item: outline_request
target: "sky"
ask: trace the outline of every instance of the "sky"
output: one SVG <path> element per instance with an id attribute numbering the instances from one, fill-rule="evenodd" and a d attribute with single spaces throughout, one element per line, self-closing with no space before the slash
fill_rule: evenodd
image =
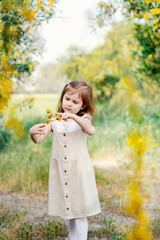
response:
<path id="1" fill-rule="evenodd" d="M 41 63 L 42 64 L 49 62 L 53 62 L 56 61 L 57 57 L 64 54 L 67 48 L 72 45 L 77 45 L 83 47 L 87 50 L 91 50 L 92 49 L 99 44 L 103 42 L 106 30 L 107 29 L 98 29 L 95 34 L 89 26 L 89 21 L 87 17 L 88 14 L 95 11 L 99 0 L 58 0 L 56 4 L 56 17 L 50 19 L 49 23 L 43 23 L 42 25 L 41 34 L 45 40 L 45 49 Z"/>

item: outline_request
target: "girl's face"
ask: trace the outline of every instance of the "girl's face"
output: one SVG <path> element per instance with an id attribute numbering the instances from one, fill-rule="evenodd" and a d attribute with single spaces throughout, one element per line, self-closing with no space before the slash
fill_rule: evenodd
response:
<path id="1" fill-rule="evenodd" d="M 63 97 L 62 106 L 62 107 L 64 111 L 65 112 L 69 112 L 75 114 L 76 114 L 82 109 L 83 103 L 83 102 L 78 93 L 79 92 L 66 92 Z"/>

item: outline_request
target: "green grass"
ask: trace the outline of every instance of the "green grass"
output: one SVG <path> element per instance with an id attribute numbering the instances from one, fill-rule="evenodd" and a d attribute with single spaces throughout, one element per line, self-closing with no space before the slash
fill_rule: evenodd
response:
<path id="1" fill-rule="evenodd" d="M 29 136 L 29 129 L 34 125 L 41 122 L 45 122 L 46 118 L 46 109 L 48 108 L 55 112 L 58 101 L 58 95 L 44 94 L 37 95 L 14 95 L 8 109 L 4 115 L 5 120 L 13 110 L 11 106 L 14 104 L 17 108 L 14 108 L 14 115 L 18 117 L 23 123 L 25 131 L 25 135 L 21 138 L 15 138 L 15 134 L 8 129 L 1 127 L 0 132 L 1 149 L 0 150 L 1 157 L 0 166 L 0 193 L 8 191 L 18 192 L 22 191 L 28 194 L 32 193 L 46 195 L 48 190 L 48 179 L 49 163 L 51 154 L 52 140 L 52 134 L 50 134 L 44 142 L 38 145 L 38 153 L 34 152 L 35 145 L 31 140 Z M 127 157 L 128 157 L 129 148 L 127 144 L 127 135 L 131 128 L 133 127 L 134 123 L 127 114 L 126 110 L 117 108 L 117 106 L 113 106 L 106 111 L 104 107 L 98 106 L 96 116 L 94 119 L 96 130 L 96 134 L 93 136 L 88 136 L 88 146 L 91 157 L 95 159 L 106 159 L 110 156 L 119 156 L 122 154 Z M 146 153 L 151 163 L 151 161 L 158 157 L 159 153 L 158 146 L 160 142 L 159 131 L 160 121 L 157 117 L 159 105 L 149 106 L 146 110 L 147 116 L 143 122 L 139 126 L 139 128 L 145 130 L 151 137 L 152 141 L 148 143 L 150 145 L 153 141 L 157 144 L 154 148 L 150 146 L 151 152 Z M 113 171 L 103 178 L 103 174 L 96 172 L 96 179 L 99 186 L 111 186 L 125 185 L 125 181 L 122 176 L 122 180 L 118 182 L 116 176 L 117 172 L 114 175 Z M 124 167 L 124 171 L 129 168 L 126 164 Z M 150 130 L 146 127 L 149 125 L 153 126 Z M 34 97 L 34 101 L 32 103 L 32 97 Z M 103 133 L 107 130 L 107 134 Z"/>
<path id="2" fill-rule="evenodd" d="M 63 239 L 68 236 L 68 228 L 66 225 L 54 220 L 44 220 L 38 224 L 34 224 L 34 222 L 30 220 L 27 220 L 26 217 L 25 213 L 14 209 L 9 208 L 6 204 L 1 203 L 0 206 L 0 239 L 3 240 L 10 240 L 15 239 L 19 240 L 21 239 L 26 240 L 39 239 L 47 239 L 54 240 L 52 239 L 58 240 Z M 98 231 L 94 231 L 90 230 L 88 232 L 88 239 L 90 239 L 95 236 L 99 239 L 103 238 L 113 240 L 120 240 L 124 239 L 125 233 L 123 233 L 115 228 L 111 221 L 107 221 L 109 222 L 104 222 L 106 223 L 106 227 L 98 229 Z"/>

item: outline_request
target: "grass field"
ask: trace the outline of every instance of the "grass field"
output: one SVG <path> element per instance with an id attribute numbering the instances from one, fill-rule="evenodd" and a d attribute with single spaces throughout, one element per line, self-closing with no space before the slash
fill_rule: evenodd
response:
<path id="1" fill-rule="evenodd" d="M 46 140 L 38 146 L 38 152 L 35 152 L 35 144 L 31 141 L 28 131 L 35 124 L 45 122 L 46 118 L 46 109 L 50 109 L 55 113 L 58 100 L 58 96 L 49 94 L 33 95 L 13 95 L 13 97 L 8 109 L 4 115 L 4 122 L 12 113 L 16 117 L 23 123 L 25 134 L 20 138 L 15 137 L 15 131 L 2 127 L 3 122 L 1 122 L 0 135 L 0 140 L 1 144 L 0 151 L 0 194 L 4 194 L 13 192 L 45 197 L 48 197 L 48 175 L 52 141 L 52 134 L 50 134 Z M 93 137 L 88 136 L 88 144 L 89 152 L 95 164 L 95 171 L 96 179 L 100 200 L 103 207 L 103 211 L 108 210 L 121 216 L 126 216 L 125 209 L 125 205 L 127 201 L 127 188 L 131 178 L 134 166 L 131 162 L 130 150 L 127 144 L 127 136 L 130 130 L 134 125 L 127 112 L 122 110 L 122 106 L 114 106 L 107 110 L 97 105 L 97 113 L 94 119 L 96 133 Z M 160 113 L 158 104 L 152 103 L 145 109 L 143 109 L 145 117 L 143 122 L 139 123 L 139 128 L 144 130 L 151 141 L 148 142 L 149 149 L 146 153 L 145 158 L 145 170 L 143 179 L 144 185 L 144 192 L 146 196 L 145 208 L 149 211 L 153 211 L 154 200 L 156 204 L 156 211 L 159 210 L 158 200 L 160 196 L 160 191 L 158 189 L 160 166 L 160 153 L 159 149 L 160 143 Z M 24 218 L 20 213 L 16 213 L 5 206 L 1 206 L 0 219 L 1 223 L 0 236 L 3 232 L 4 239 L 12 239 L 6 236 L 11 234 L 15 235 L 15 239 L 56 239 L 52 236 L 60 237 L 58 239 L 63 239 L 62 237 L 67 235 L 67 231 L 66 226 L 53 222 L 45 222 L 43 226 L 40 224 L 35 227 L 32 222 L 23 223 Z M 124 231 L 119 231 L 119 227 L 117 228 L 112 226 L 113 218 L 109 221 L 100 219 L 107 224 L 105 228 L 96 233 L 90 232 L 91 239 L 96 236 L 100 239 L 105 236 L 108 239 L 124 239 Z M 153 220 L 151 225 L 154 235 L 154 239 L 158 239 L 159 231 L 159 214 Z M 7 215 L 5 216 L 3 209 L 5 209 Z M 14 228 L 12 222 L 16 223 Z M 155 143 L 153 148 L 152 143 Z"/>

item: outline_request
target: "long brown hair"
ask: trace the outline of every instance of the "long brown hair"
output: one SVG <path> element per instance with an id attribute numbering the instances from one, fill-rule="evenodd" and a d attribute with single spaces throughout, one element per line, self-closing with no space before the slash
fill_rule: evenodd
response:
<path id="1" fill-rule="evenodd" d="M 65 93 L 70 91 L 73 92 L 78 91 L 79 93 L 79 97 L 81 97 L 83 104 L 83 109 L 78 112 L 77 115 L 81 116 L 87 113 L 91 115 L 93 115 L 94 111 L 95 111 L 95 107 L 93 101 L 93 95 L 91 86 L 84 82 L 85 81 L 79 80 L 74 80 L 76 81 L 71 81 L 65 85 L 60 98 L 57 109 L 58 112 L 64 112 L 63 108 L 62 107 L 63 95 L 64 97 Z"/>

